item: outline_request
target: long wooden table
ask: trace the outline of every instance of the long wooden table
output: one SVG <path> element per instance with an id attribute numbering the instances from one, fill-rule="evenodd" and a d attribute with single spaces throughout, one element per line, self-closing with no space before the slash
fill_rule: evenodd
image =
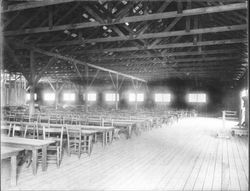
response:
<path id="1" fill-rule="evenodd" d="M 10 177 L 11 186 L 15 186 L 17 183 L 17 159 L 16 161 L 17 156 L 20 151 L 25 150 L 22 148 L 18 147 L 14 147 L 2 146 L 1 144 L 1 160 L 4 159 L 9 158 L 10 156 L 11 160 L 11 179 Z"/>
<path id="2" fill-rule="evenodd" d="M 114 128 L 115 127 L 107 126 L 97 126 L 85 125 L 81 125 L 82 130 L 94 130 L 100 132 L 102 132 L 103 138 L 102 144 L 103 146 L 107 145 L 108 141 L 110 144 L 112 141 L 113 134 Z"/>
<path id="3" fill-rule="evenodd" d="M 65 125 L 67 126 L 77 128 L 81 128 L 83 134 L 86 133 L 90 132 L 94 132 L 96 136 L 96 134 L 97 133 L 102 133 L 103 138 L 102 143 L 103 146 L 107 145 L 108 141 L 110 143 L 112 142 L 112 138 L 114 127 L 108 126 L 102 126 L 86 125 Z M 96 139 L 96 138 L 95 136 L 95 141 Z"/>
<path id="4" fill-rule="evenodd" d="M 37 163 L 38 149 L 42 149 L 42 170 L 45 171 L 46 171 L 47 159 L 47 149 L 48 145 L 53 143 L 56 141 L 51 140 L 47 140 L 29 139 L 25 138 L 13 137 L 1 136 L 1 144 L 5 146 L 16 147 L 18 147 L 22 148 L 26 150 L 31 150 L 32 152 L 32 162 L 33 174 L 36 175 L 37 173 Z"/>

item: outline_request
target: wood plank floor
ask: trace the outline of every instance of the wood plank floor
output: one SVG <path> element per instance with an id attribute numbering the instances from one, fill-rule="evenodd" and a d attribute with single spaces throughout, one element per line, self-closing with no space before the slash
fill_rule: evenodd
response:
<path id="1" fill-rule="evenodd" d="M 133 136 L 132 139 L 127 140 L 123 137 L 104 148 L 98 143 L 94 145 L 93 154 L 89 157 L 83 154 L 80 160 L 75 156 L 67 157 L 65 154 L 60 168 L 57 168 L 55 164 L 49 164 L 48 168 L 46 172 L 41 172 L 41 166 L 38 167 L 38 174 L 33 177 L 31 168 L 26 168 L 23 166 L 18 169 L 18 186 L 14 187 L 9 187 L 9 177 L 8 170 L 2 174 L 2 190 L 8 189 L 11 190 L 184 190 L 188 191 L 193 190 L 230 190 L 234 191 L 239 190 L 248 190 L 248 138 L 234 136 L 229 139 L 217 138 L 216 134 L 222 125 L 221 119 L 205 118 L 186 118 L 171 126 L 165 127 L 142 133 L 139 137 Z M 226 123 L 228 129 L 235 124 L 231 122 Z M 8 161 L 2 164 L 2 168 L 8 168 Z"/>

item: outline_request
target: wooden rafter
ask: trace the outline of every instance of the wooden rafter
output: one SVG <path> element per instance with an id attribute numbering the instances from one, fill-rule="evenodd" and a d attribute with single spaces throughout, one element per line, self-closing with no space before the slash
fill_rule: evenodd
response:
<path id="1" fill-rule="evenodd" d="M 64 60 L 78 64 L 83 65 L 88 65 L 90 67 L 104 71 L 113 73 L 118 74 L 125 77 L 140 81 L 145 82 L 147 82 L 143 79 L 142 79 L 129 75 L 116 71 L 102 67 L 92 64 L 87 63 L 76 59 L 65 56 L 55 53 L 54 53 L 37 48 L 27 45 L 24 44 L 20 42 L 11 42 L 13 43 L 17 46 L 19 46 L 30 50 L 30 49 L 36 52 L 49 56 Z"/>
<path id="2" fill-rule="evenodd" d="M 138 35 L 131 37 L 131 35 L 125 36 L 121 36 L 104 38 L 88 39 L 79 41 L 79 40 L 72 41 L 68 41 L 56 42 L 39 44 L 38 46 L 55 46 L 76 45 L 86 43 L 95 43 L 108 42 L 121 41 L 136 40 L 143 39 L 162 38 L 166 37 L 179 36 L 194 35 L 208 33 L 213 33 L 224 32 L 241 30 L 245 30 L 247 29 L 247 25 L 245 24 L 241 24 L 243 25 L 224 26 L 218 27 L 202 28 L 198 29 L 193 29 L 188 32 L 185 30 L 175 31 L 171 31 L 156 33 L 150 33 Z M 153 44 L 153 46 L 161 40 L 157 40 L 157 41 L 151 44 L 150 49 Z"/>
<path id="3" fill-rule="evenodd" d="M 120 24 L 124 23 L 137 22 L 149 20 L 165 19 L 170 18 L 189 16 L 206 14 L 220 12 L 225 12 L 229 11 L 245 9 L 247 8 L 245 3 L 234 3 L 236 4 L 231 4 L 218 6 L 201 8 L 197 8 L 193 9 L 185 10 L 181 13 L 176 12 L 178 11 L 159 13 L 151 14 L 139 16 L 135 16 L 125 17 L 116 22 L 111 23 L 105 22 L 105 24 L 101 24 L 97 21 L 93 22 L 79 23 L 63 25 L 55 26 L 51 29 L 48 27 L 43 27 L 33 28 L 22 30 L 3 31 L 3 35 L 6 36 L 12 36 L 19 35 L 36 33 L 49 32 L 58 31 L 68 29 L 68 30 L 73 29 L 96 27 L 106 25 Z"/>
<path id="4" fill-rule="evenodd" d="M 227 44 L 242 43 L 246 43 L 247 41 L 247 39 L 228 39 L 224 40 L 217 40 L 207 41 L 197 42 L 197 45 L 193 44 L 193 42 L 179 43 L 173 43 L 161 45 L 157 45 L 153 47 L 146 49 L 158 49 L 177 48 L 188 47 L 199 46 L 203 46 L 220 45 Z M 112 52 L 119 52 L 134 51 L 139 50 L 138 47 L 123 47 L 121 48 L 109 48 L 100 50 L 98 49 L 86 50 L 83 52 L 88 53 L 93 53 Z M 80 53 L 83 51 L 77 51 L 74 53 Z"/>

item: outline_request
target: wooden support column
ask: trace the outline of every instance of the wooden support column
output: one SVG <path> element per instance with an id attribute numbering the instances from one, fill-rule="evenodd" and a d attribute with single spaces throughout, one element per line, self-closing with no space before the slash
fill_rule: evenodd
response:
<path id="1" fill-rule="evenodd" d="M 133 78 L 132 81 L 135 92 L 135 110 L 137 110 L 138 106 L 137 96 L 138 92 L 137 89 L 138 91 L 138 81 L 134 82 Z"/>
<path id="2" fill-rule="evenodd" d="M 15 73 L 14 87 L 14 99 L 15 105 L 18 105 L 17 100 L 18 102 L 18 97 L 17 92 L 18 88 L 17 90 L 17 76 Z"/>
<path id="3" fill-rule="evenodd" d="M 86 89 L 85 93 L 86 91 L 85 96 L 85 111 L 88 112 L 88 83 L 89 73 L 89 69 L 87 64 L 85 64 L 85 72 L 86 86 L 85 91 Z"/>
<path id="4" fill-rule="evenodd" d="M 55 91 L 55 107 L 57 111 L 59 100 L 59 90 L 58 92 L 59 86 L 58 82 L 57 80 L 55 87 L 56 85 L 55 89 L 54 93 Z"/>
<path id="5" fill-rule="evenodd" d="M 0 86 L 0 91 L 2 92 L 0 98 L 1 106 L 4 106 L 5 104 L 3 98 L 5 96 L 4 93 L 4 85 L 5 87 L 4 80 L 4 76 L 2 68 L 0 68 L 0 73 L 1 77 L 0 82 L 1 83 Z"/>
<path id="6" fill-rule="evenodd" d="M 8 105 L 10 105 L 11 97 L 11 75 L 9 72 L 9 80 L 8 93 Z"/>
<path id="7" fill-rule="evenodd" d="M 116 84 L 115 97 L 115 107 L 117 111 L 118 109 L 118 99 L 119 89 L 118 91 L 119 85 L 119 80 L 118 82 L 119 78 L 118 74 L 116 74 Z"/>
<path id="8" fill-rule="evenodd" d="M 4 101 L 5 105 L 7 105 L 7 101 L 8 97 L 7 92 L 7 85 L 6 87 L 7 83 L 6 84 L 7 80 L 6 74 L 4 71 L 4 92 L 5 100 Z"/>
<path id="9" fill-rule="evenodd" d="M 135 108 L 137 111 L 138 107 L 138 102 L 137 98 L 138 90 L 137 89 L 138 85 L 138 81 L 136 81 L 135 90 Z"/>
<path id="10" fill-rule="evenodd" d="M 29 114 L 30 116 L 34 114 L 35 110 L 34 103 L 34 95 L 35 91 L 34 76 L 35 72 L 34 63 L 35 59 L 34 61 L 34 51 L 31 50 L 30 53 L 30 95 L 29 110 Z"/>

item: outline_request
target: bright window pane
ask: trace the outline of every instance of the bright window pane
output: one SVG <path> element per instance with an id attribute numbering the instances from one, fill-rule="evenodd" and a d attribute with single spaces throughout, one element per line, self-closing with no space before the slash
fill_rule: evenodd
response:
<path id="1" fill-rule="evenodd" d="M 198 96 L 197 101 L 200 102 L 206 102 L 206 95 L 204 94 L 198 94 Z"/>
<path id="2" fill-rule="evenodd" d="M 206 94 L 189 94 L 188 97 L 188 101 L 191 102 L 205 103 L 206 101 Z"/>
<path id="3" fill-rule="evenodd" d="M 135 102 L 135 97 L 136 97 L 134 93 L 130 93 L 129 96 L 129 101 L 131 102 Z"/>
<path id="4" fill-rule="evenodd" d="M 105 100 L 108 101 L 115 101 L 116 99 L 116 94 L 114 93 L 109 93 L 105 94 Z M 119 94 L 117 94 L 117 101 L 119 101 Z"/>
<path id="5" fill-rule="evenodd" d="M 155 102 L 170 102 L 171 99 L 171 95 L 169 94 L 155 94 Z"/>
<path id="6" fill-rule="evenodd" d="M 137 101 L 140 102 L 144 101 L 144 94 L 140 93 L 138 94 L 137 95 Z"/>
<path id="7" fill-rule="evenodd" d="M 139 93 L 138 92 L 137 97 L 135 93 L 130 93 L 129 96 L 129 101 L 131 102 L 135 102 L 137 100 L 139 102 L 145 101 L 144 100 L 144 94 L 143 93 Z"/>
<path id="8" fill-rule="evenodd" d="M 26 100 L 29 101 L 30 99 L 30 93 L 27 93 L 26 96 Z M 37 100 L 37 94 L 35 92 L 34 96 L 34 100 Z"/>
<path id="9" fill-rule="evenodd" d="M 162 94 L 155 94 L 155 102 L 162 102 Z"/>
<path id="10" fill-rule="evenodd" d="M 63 96 L 63 100 L 66 101 L 75 101 L 75 94 L 73 93 L 64 93 Z"/>
<path id="11" fill-rule="evenodd" d="M 88 93 L 87 97 L 88 101 L 96 101 L 96 93 Z"/>
<path id="12" fill-rule="evenodd" d="M 171 100 L 171 95 L 169 94 L 163 94 L 163 102 L 170 102 Z"/>
<path id="13" fill-rule="evenodd" d="M 55 93 L 45 93 L 44 96 L 44 100 L 47 101 L 54 101 L 55 99 Z"/>

